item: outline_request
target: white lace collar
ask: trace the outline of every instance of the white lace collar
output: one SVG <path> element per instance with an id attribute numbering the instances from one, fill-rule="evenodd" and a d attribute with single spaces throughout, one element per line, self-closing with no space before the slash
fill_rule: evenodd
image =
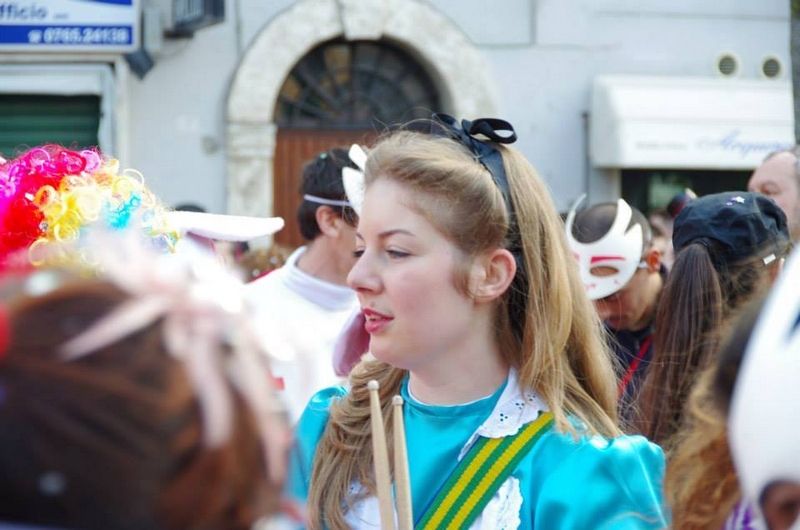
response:
<path id="1" fill-rule="evenodd" d="M 483 422 L 471 436 L 459 454 L 460 461 L 478 437 L 497 438 L 515 435 L 522 426 L 537 419 L 540 413 L 550 409 L 542 398 L 535 392 L 531 390 L 523 390 L 520 386 L 517 372 L 514 368 L 510 368 L 507 384 L 497 403 L 487 419 Z"/>

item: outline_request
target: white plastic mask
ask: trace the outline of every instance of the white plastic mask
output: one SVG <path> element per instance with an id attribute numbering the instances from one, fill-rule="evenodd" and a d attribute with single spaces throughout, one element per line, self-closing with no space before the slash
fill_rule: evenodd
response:
<path id="1" fill-rule="evenodd" d="M 753 505 L 757 505 L 766 487 L 776 480 L 800 482 L 800 458 L 797 451 L 800 446 L 800 413 L 797 405 L 800 400 L 800 267 L 800 254 L 794 252 L 773 288 L 754 328 L 739 372 L 731 405 L 729 428 L 731 451 L 744 493 Z M 793 529 L 800 528 L 800 521 L 794 521 Z"/>
<path id="2" fill-rule="evenodd" d="M 636 272 L 643 254 L 643 235 L 641 225 L 637 224 L 628 229 L 632 216 L 632 208 L 622 199 L 618 199 L 616 217 L 608 232 L 598 240 L 590 243 L 581 243 L 572 236 L 572 228 L 578 207 L 586 195 L 579 198 L 569 212 L 566 223 L 566 235 L 575 258 L 579 265 L 581 279 L 591 300 L 597 300 L 611 295 L 626 285 Z M 600 267 L 616 270 L 613 274 L 600 276 L 592 272 Z"/>

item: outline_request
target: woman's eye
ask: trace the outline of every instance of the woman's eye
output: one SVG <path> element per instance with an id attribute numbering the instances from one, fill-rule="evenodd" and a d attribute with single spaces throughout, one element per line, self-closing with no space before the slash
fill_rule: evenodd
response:
<path id="1" fill-rule="evenodd" d="M 389 256 L 393 259 L 403 258 L 409 256 L 409 253 L 397 250 L 391 250 L 391 249 L 386 251 Z"/>
<path id="2" fill-rule="evenodd" d="M 357 259 L 361 257 L 364 253 L 364 250 L 362 249 L 358 249 L 353 252 L 353 256 Z"/>

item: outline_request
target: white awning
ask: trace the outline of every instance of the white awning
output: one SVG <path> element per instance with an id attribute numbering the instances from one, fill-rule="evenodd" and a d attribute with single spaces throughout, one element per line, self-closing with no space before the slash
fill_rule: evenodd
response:
<path id="1" fill-rule="evenodd" d="M 760 164 L 766 154 L 775 150 L 791 147 L 794 143 L 792 90 L 790 81 L 681 77 L 601 76 L 595 79 L 592 94 L 590 128 L 590 156 L 593 165 L 598 167 L 641 168 L 752 169 Z"/>

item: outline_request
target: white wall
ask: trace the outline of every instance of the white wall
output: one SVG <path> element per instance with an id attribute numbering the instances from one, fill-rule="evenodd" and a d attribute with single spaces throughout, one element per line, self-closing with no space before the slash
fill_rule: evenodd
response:
<path id="1" fill-rule="evenodd" d="M 591 79 L 602 73 L 714 76 L 715 60 L 721 52 L 733 52 L 741 61 L 740 77 L 758 78 L 760 60 L 774 54 L 789 68 L 788 2 L 781 0 L 509 0 L 494 3 L 483 0 L 428 0 L 430 4 L 458 25 L 487 59 L 497 92 L 500 115 L 515 124 L 520 140 L 517 146 L 531 159 L 550 184 L 559 208 L 565 208 L 585 188 L 590 177 L 594 201 L 617 194 L 618 179 L 611 173 L 587 168 L 584 114 L 588 112 Z M 290 0 L 226 0 L 226 22 L 201 30 L 191 40 L 167 42 L 153 69 L 141 81 L 132 75 L 124 79 L 120 95 L 126 114 L 119 149 L 126 154 L 123 164 L 139 169 L 156 192 L 168 203 L 190 201 L 200 203 L 214 212 L 226 211 L 225 113 L 228 89 L 234 73 L 251 42 L 270 21 L 294 3 Z M 21 60 L 18 54 L 14 57 L 0 55 L 0 63 Z M 78 56 L 69 60 L 97 61 L 96 57 Z"/>
<path id="2" fill-rule="evenodd" d="M 130 106 L 130 165 L 140 170 L 153 190 L 167 203 L 194 202 L 216 213 L 224 213 L 226 201 L 225 114 L 228 86 L 240 60 L 245 43 L 238 30 L 240 14 L 235 0 L 226 3 L 226 18 L 224 23 L 199 30 L 192 39 L 165 42 L 163 54 L 156 56 L 156 66 L 141 80 L 132 76 L 128 86 Z M 267 12 L 241 11 L 241 26 L 249 28 L 255 18 L 261 23 L 251 28 L 253 33 L 275 14 L 278 2 L 250 2 L 250 4 L 274 8 Z"/>
<path id="3" fill-rule="evenodd" d="M 456 13 L 461 3 L 454 0 L 430 0 L 454 20 L 462 21 L 462 27 L 487 55 L 501 91 L 499 98 L 502 114 L 514 124 L 520 137 L 518 145 L 548 181 L 559 208 L 564 209 L 585 190 L 589 179 L 592 202 L 618 197 L 618 179 L 612 171 L 601 171 L 588 167 L 583 114 L 589 113 L 590 83 L 597 74 L 608 73 L 664 75 L 716 76 L 716 60 L 723 52 L 736 54 L 740 61 L 739 77 L 760 79 L 760 63 L 766 56 L 776 56 L 789 69 L 789 3 L 782 0 L 680 0 L 668 2 L 653 0 L 552 0 L 492 3 L 490 8 L 495 12 L 502 6 L 501 18 L 508 30 L 486 34 L 487 3 L 467 2 L 474 11 L 472 16 Z M 522 27 L 530 30 L 528 40 Z"/>

